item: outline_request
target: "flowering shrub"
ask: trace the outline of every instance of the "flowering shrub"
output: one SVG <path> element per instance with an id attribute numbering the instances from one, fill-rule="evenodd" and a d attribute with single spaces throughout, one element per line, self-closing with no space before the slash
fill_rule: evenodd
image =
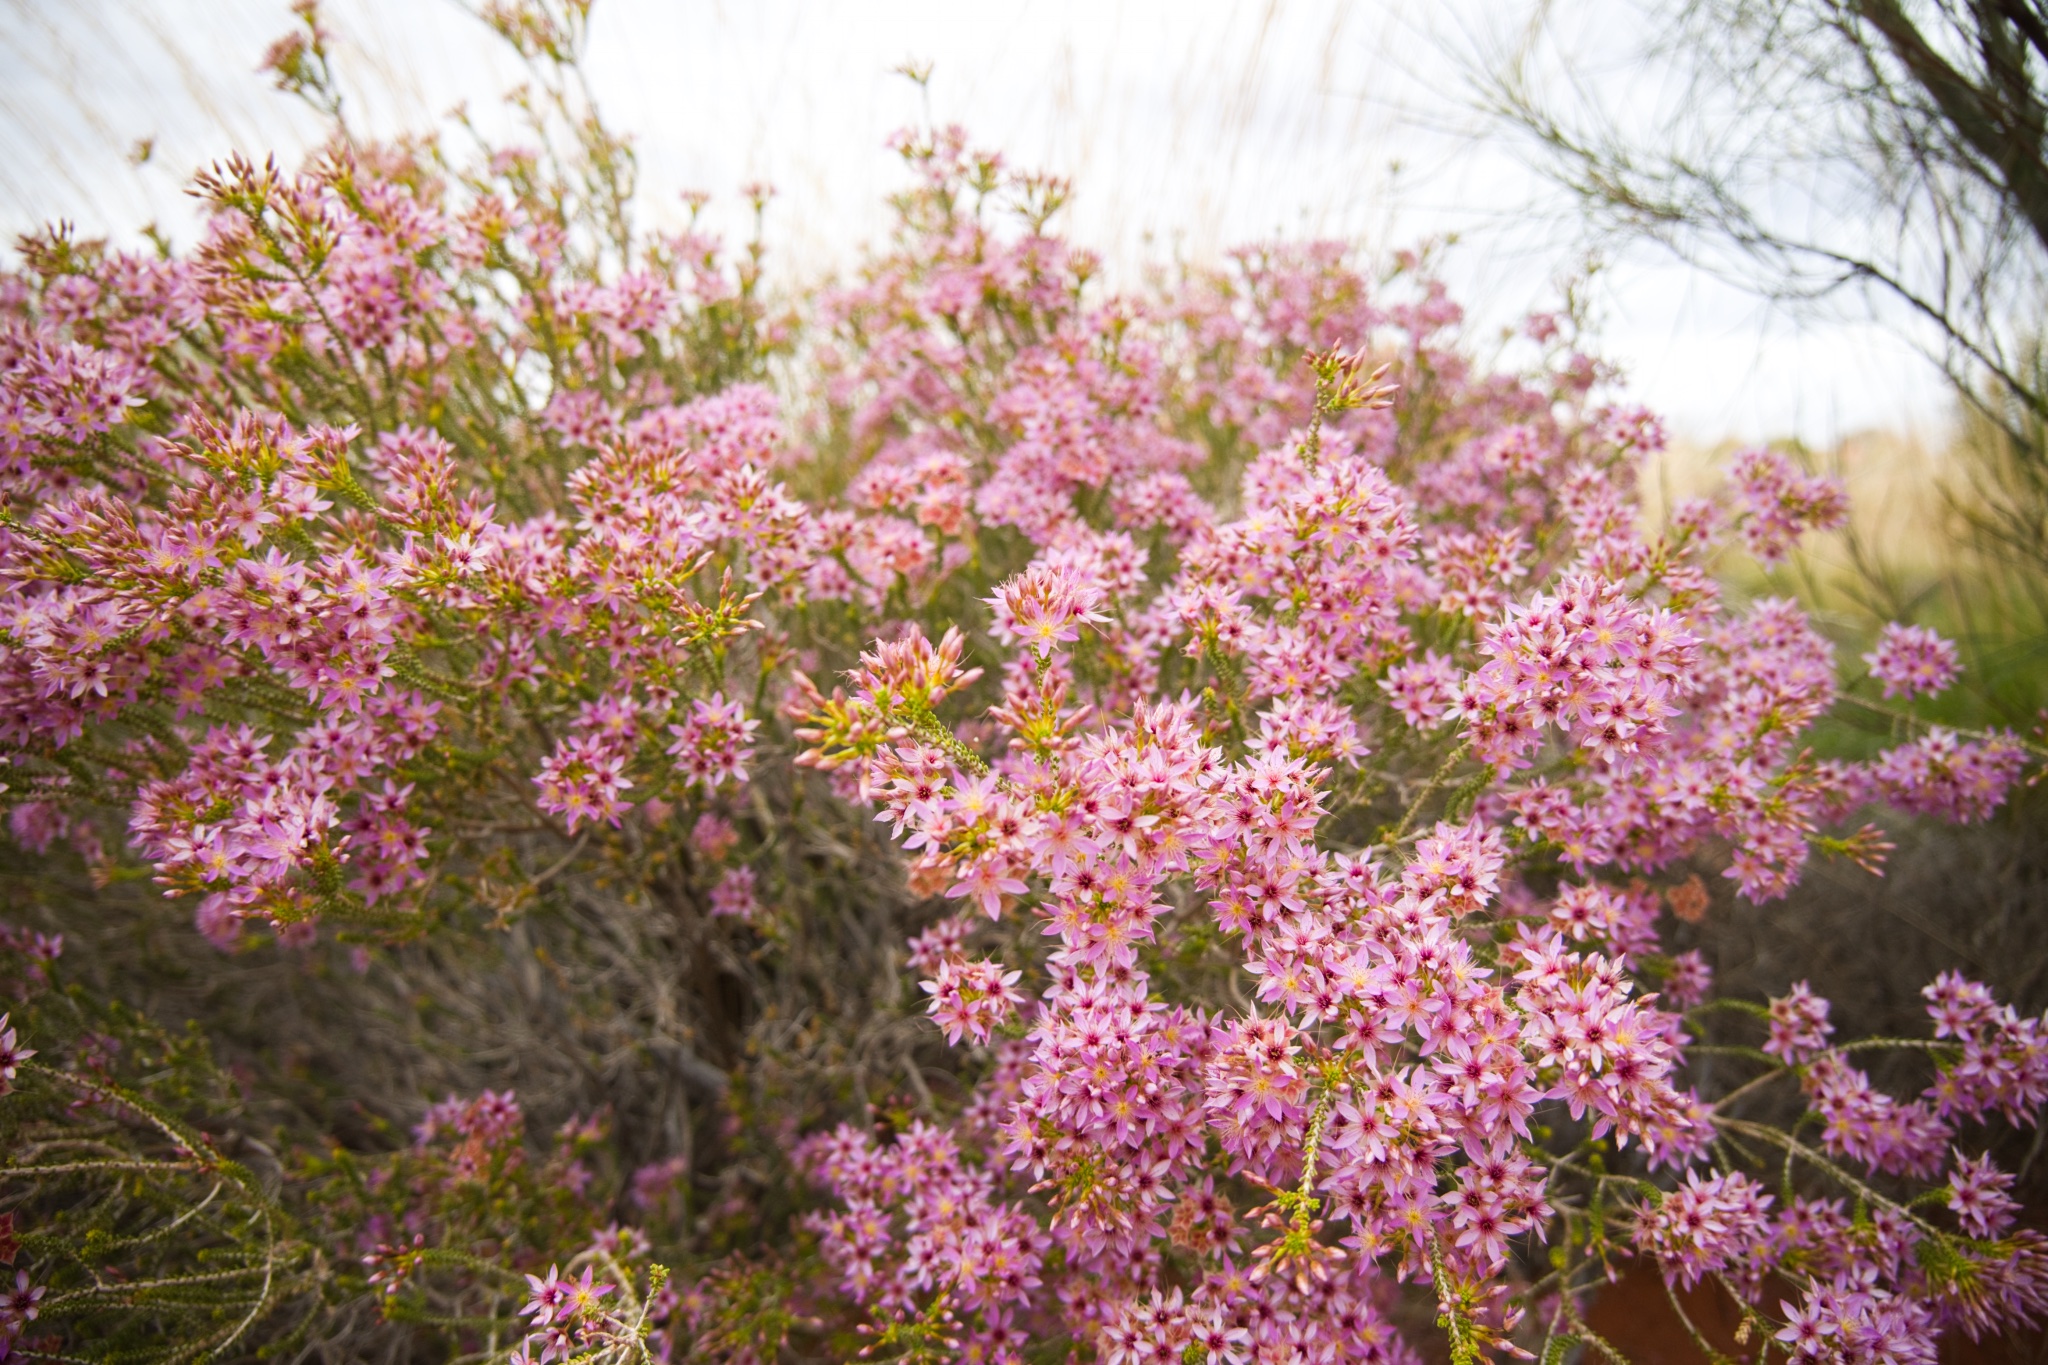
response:
<path id="1" fill-rule="evenodd" d="M 0 1351 L 55 1352 L 109 1330 L 218 1353 L 381 1330 L 495 1360 L 771 1359 L 787 1352 L 1021 1361 L 1037 1343 L 1102 1361 L 1416 1360 L 1415 1300 L 1458 1360 L 1592 1346 L 1585 1302 L 1630 1257 L 1734 1296 L 1752 1349 L 1803 1359 L 1930 1360 L 1941 1331 L 1990 1332 L 2048 1316 L 2048 1242 L 2020 1226 L 1983 1125 L 2033 1125 L 2048 1094 L 2048 1035 L 1956 975 L 1927 988 L 1933 1038 L 1841 1042 L 1804 982 L 1769 1003 L 1715 997 L 1706 960 L 1666 949 L 1665 929 L 1710 913 L 1702 869 L 1753 901 L 1784 896 L 1816 853 L 1882 864 L 1872 806 L 1982 820 L 2039 754 L 2015 736 L 1918 726 L 1875 759 L 1821 758 L 1808 735 L 1845 695 L 1834 647 L 1790 600 L 1733 601 L 1715 571 L 1737 544 L 1770 558 L 1844 514 L 1841 489 L 1768 450 L 1741 455 L 1730 494 L 1645 525 L 1635 477 L 1663 436 L 1550 317 L 1531 325 L 1525 369 L 1487 371 L 1459 348 L 1459 310 L 1415 260 L 1372 280 L 1336 245 L 1271 245 L 1119 295 L 1049 225 L 1064 191 L 943 130 L 900 140 L 912 178 L 892 246 L 785 318 L 762 301 L 757 255 L 635 226 L 629 154 L 569 93 L 585 6 L 490 9 L 542 80 L 535 126 L 581 139 L 569 160 L 513 147 L 458 171 L 436 145 L 334 142 L 298 174 L 232 161 L 195 182 L 213 217 L 192 252 L 132 255 L 55 233 L 27 240 L 0 297 L 0 733 L 11 833 L 29 867 L 152 883 L 224 953 L 327 952 L 364 973 L 614 897 L 612 918 L 573 920 L 626 968 L 560 989 L 621 1021 L 607 1045 L 669 1066 L 700 1109 L 622 1139 L 604 1114 L 573 1114 L 543 1147 L 509 1091 L 452 1096 L 426 1109 L 411 1140 L 332 1129 L 252 1168 L 196 1125 L 238 1126 L 252 1103 L 206 1050 L 61 977 L 58 945 L 10 929 L 0 1108 L 25 1269 L 0 1310 Z M 1940 690 L 1957 656 L 1929 632 L 1895 627 L 1867 660 L 1885 699 Z M 648 983 L 658 915 L 726 974 L 682 1003 Z M 285 84 L 339 114 L 312 10 L 272 60 Z M 1920 1094 L 1879 1090 L 1858 1058 L 1888 1048 L 1926 1060 Z M 874 1093 L 885 1039 L 915 1094 Z M 901 855 L 861 860 L 878 821 Z"/>

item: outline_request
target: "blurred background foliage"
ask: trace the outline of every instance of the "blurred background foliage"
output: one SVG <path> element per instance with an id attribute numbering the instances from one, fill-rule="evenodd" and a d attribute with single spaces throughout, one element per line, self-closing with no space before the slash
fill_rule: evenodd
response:
<path id="1" fill-rule="evenodd" d="M 1842 476 L 1852 496 L 1849 526 L 1809 540 L 1777 569 L 1731 562 L 1724 575 L 1739 592 L 1800 597 L 1851 659 L 1892 619 L 1929 625 L 1959 643 L 1965 674 L 1927 713 L 1962 729 L 2005 728 L 2038 735 L 2048 703 L 2048 379 L 2040 320 L 2048 314 L 2048 8 L 2032 0 L 1648 0 L 1634 9 L 1644 22 L 1622 39 L 1626 82 L 1594 80 L 1580 36 L 1549 6 L 1472 68 L 1477 101 L 1581 212 L 1585 250 L 1609 253 L 1646 245 L 1760 298 L 1788 318 L 1870 317 L 1911 342 L 1949 387 L 1953 419 L 1934 433 L 1871 430 L 1800 452 L 1808 464 Z M 2024 1009 L 2048 1004 L 2048 792 L 2024 790 L 1986 826 L 1962 829 L 1893 818 L 1896 849 L 1876 886 L 1822 865 L 1783 903 L 1757 908 L 1722 896 L 1697 932 L 1726 988 L 1755 995 L 1808 976 L 1854 1028 L 1895 1031 L 1918 1009 L 1916 981 L 1950 967 L 1993 981 Z M 1898 720 L 1872 707 L 1840 706 L 1815 737 L 1823 752 L 1866 755 L 1899 735 Z M 1671 451 L 1650 491 L 1664 505 L 1709 486 L 1731 446 Z M 2007 1152 L 2035 1210 L 2048 1203 L 2048 1171 L 2031 1141 Z"/>

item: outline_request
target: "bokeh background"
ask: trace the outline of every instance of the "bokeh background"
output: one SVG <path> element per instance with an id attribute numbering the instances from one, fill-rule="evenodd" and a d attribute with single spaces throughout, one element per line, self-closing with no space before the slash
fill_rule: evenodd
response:
<path id="1" fill-rule="evenodd" d="M 885 229 L 884 197 L 900 180 L 887 134 L 926 117 L 966 125 L 980 144 L 1075 182 L 1069 228 L 1118 272 L 1280 233 L 1344 236 L 1382 249 L 1448 240 L 1443 271 L 1481 330 L 1506 326 L 1532 306 L 1547 306 L 1587 259 L 1578 211 L 1528 169 L 1524 146 L 1474 110 L 1474 77 L 1520 55 L 1541 12 L 1551 75 L 1650 118 L 1685 96 L 1640 62 L 1640 8 L 1595 0 L 1556 13 L 1534 0 L 1008 0 L 601 0 L 592 22 L 589 75 L 608 123 L 636 135 L 648 203 L 682 211 L 676 195 L 697 188 L 734 216 L 744 183 L 775 186 L 766 235 L 786 283 L 840 268 Z M 9 236 L 61 215 L 90 233 L 128 236 L 150 222 L 189 242 L 195 221 L 183 188 L 194 169 L 232 149 L 293 161 L 315 138 L 317 122 L 256 70 L 266 44 L 290 25 L 284 0 L 0 0 L 0 231 Z M 1819 449 L 1874 429 L 1929 441 L 1950 421 L 1951 391 L 1915 352 L 1899 318 L 1873 318 L 1854 306 L 1790 316 L 1649 246 L 1608 253 L 1587 294 L 1605 349 L 1687 445 L 1791 436 Z M 329 0 L 351 121 L 378 134 L 433 126 L 460 104 L 486 129 L 504 125 L 502 94 L 522 78 L 518 61 L 456 0 Z M 907 62 L 930 66 L 924 89 L 898 72 Z"/>

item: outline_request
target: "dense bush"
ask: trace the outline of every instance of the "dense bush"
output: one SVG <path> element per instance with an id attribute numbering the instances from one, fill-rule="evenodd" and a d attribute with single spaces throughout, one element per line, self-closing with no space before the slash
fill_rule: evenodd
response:
<path id="1" fill-rule="evenodd" d="M 1908 707 L 1955 676 L 1947 642 L 1903 625 L 1844 661 L 1793 602 L 1723 594 L 1723 555 L 1773 557 L 1844 514 L 1840 489 L 1767 449 L 1743 454 L 1725 495 L 1643 526 L 1634 476 L 1662 439 L 1557 316 L 1531 318 L 1514 368 L 1474 360 L 1453 305 L 1416 259 L 1374 278 L 1333 244 L 1267 245 L 1118 295 L 1051 226 L 1064 190 L 944 131 L 906 134 L 897 234 L 858 274 L 785 312 L 763 292 L 759 252 L 647 229 L 632 202 L 631 154 L 573 93 L 581 8 L 493 11 L 536 70 L 535 150 L 333 141 L 298 174 L 235 160 L 198 178 L 211 223 L 195 250 L 133 255 L 56 231 L 22 242 L 0 324 L 0 731 L 12 835 L 0 1051 L 0 1257 L 19 1268 L 0 1315 L 0 1357 L 402 1359 L 1410 1360 L 1432 1336 L 1456 1357 L 1610 1349 L 1583 1321 L 1585 1300 L 1633 1257 L 1735 1296 L 1756 1356 L 1929 1361 L 1940 1332 L 1990 1332 L 2048 1315 L 2048 1242 L 2015 1224 L 2010 1175 L 1981 1153 L 2048 1099 L 2048 1036 L 1951 973 L 1926 987 L 1929 1036 L 1837 1042 L 1826 1002 L 1798 982 L 1769 1003 L 1716 995 L 1705 957 L 1665 946 L 1707 911 L 1706 873 L 1752 904 L 1783 897 L 1815 854 L 1880 866 L 1879 808 L 1982 821 L 2041 754 L 2022 738 L 1922 725 Z M 1805 736 L 1845 702 L 1903 728 L 1876 757 L 1824 757 Z M 314 15 L 270 57 L 283 82 L 339 115 Z M 1876 1052 L 1916 1058 L 1915 1094 L 1879 1090 L 1862 1069 Z"/>

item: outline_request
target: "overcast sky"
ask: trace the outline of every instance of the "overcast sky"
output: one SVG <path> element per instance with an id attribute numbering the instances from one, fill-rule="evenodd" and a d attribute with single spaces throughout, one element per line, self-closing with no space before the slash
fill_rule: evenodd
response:
<path id="1" fill-rule="evenodd" d="M 599 0 L 591 34 L 590 73 L 609 123 L 637 137 L 645 190 L 659 211 L 697 187 L 731 202 L 749 180 L 776 186 L 768 238 L 785 271 L 806 278 L 844 263 L 885 228 L 883 198 L 901 179 L 884 137 L 923 116 L 925 95 L 893 70 L 907 60 L 931 63 L 930 116 L 967 125 L 977 142 L 1076 182 L 1068 231 L 1123 272 L 1175 252 L 1206 257 L 1229 243 L 1281 234 L 1342 235 L 1380 249 L 1456 233 L 1446 268 L 1463 302 L 1488 326 L 1549 302 L 1575 259 L 1570 225 L 1504 142 L 1475 134 L 1462 102 L 1462 56 L 1512 42 L 1528 0 L 1102 0 L 1002 3 L 995 0 Z M 312 116 L 272 90 L 255 68 L 264 46 L 290 25 L 283 0 L 0 0 L 0 229 L 11 235 L 56 216 L 117 237 L 155 221 L 189 243 L 195 223 L 182 187 L 191 169 L 232 149 L 295 158 L 318 133 Z M 1906 348 L 1865 323 L 1789 325 L 1742 296 L 1645 251 L 1612 263 L 1595 292 L 1605 350 L 1629 369 L 1632 390 L 1693 441 L 1795 435 L 1820 444 L 1867 426 L 1937 425 L 1947 409 L 1941 384 Z M 327 0 L 353 121 L 377 133 L 431 125 L 461 100 L 483 115 L 520 76 L 519 62 L 453 0 Z M 1625 24 L 1625 4 L 1587 0 L 1580 23 Z M 140 139 L 154 140 L 147 163 L 130 157 Z"/>

